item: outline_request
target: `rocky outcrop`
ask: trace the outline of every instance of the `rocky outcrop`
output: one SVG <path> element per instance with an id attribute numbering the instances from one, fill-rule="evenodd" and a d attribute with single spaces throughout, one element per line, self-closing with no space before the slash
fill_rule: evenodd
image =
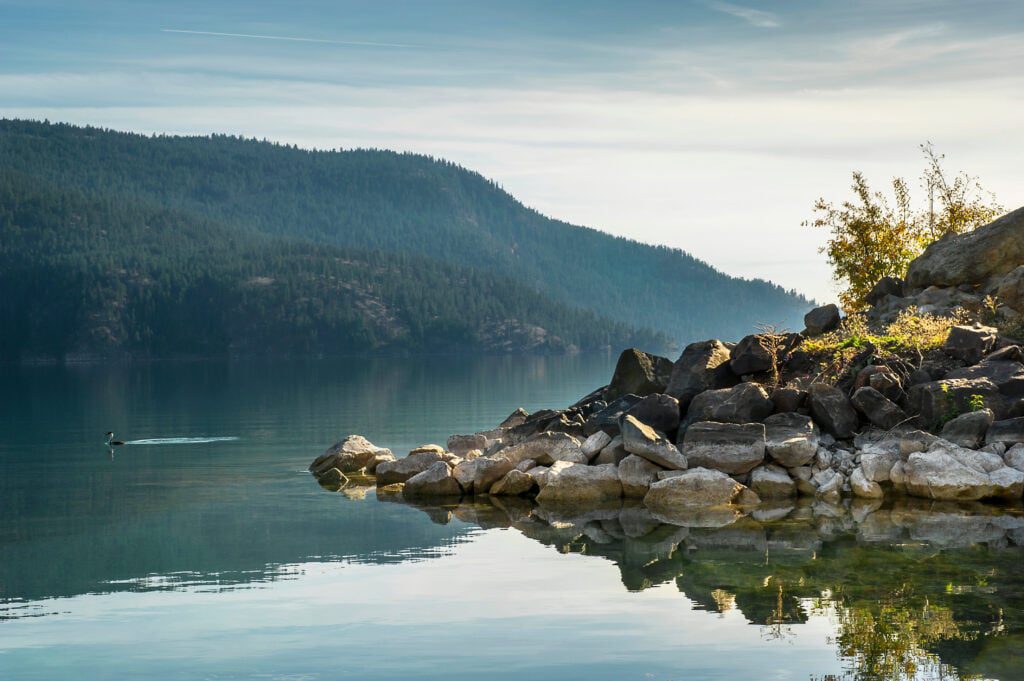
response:
<path id="1" fill-rule="evenodd" d="M 911 263 L 907 274 L 906 283 L 908 287 L 922 289 L 932 286 L 949 287 L 968 284 L 975 285 L 1005 276 L 1024 263 L 1024 207 L 1005 215 L 991 223 L 966 234 L 947 236 L 929 245 L 921 256 Z"/>
<path id="2" fill-rule="evenodd" d="M 541 504 L 590 505 L 629 497 L 644 499 L 651 512 L 685 514 L 691 527 L 732 521 L 739 505 L 766 504 L 756 513 L 770 518 L 779 504 L 800 494 L 829 505 L 854 496 L 871 505 L 887 494 L 918 496 L 933 500 L 1019 500 L 1024 490 L 1024 365 L 1021 342 L 1001 337 L 994 327 L 957 322 L 940 346 L 901 346 L 896 336 L 848 337 L 836 351 L 832 337 L 809 339 L 839 328 L 842 335 L 857 325 L 844 325 L 837 307 L 825 306 L 807 313 L 804 334 L 751 334 L 733 346 L 713 339 L 687 345 L 676 362 L 631 348 L 620 355 L 610 382 L 563 409 L 516 410 L 494 428 L 450 437 L 446 447 L 423 446 L 401 459 L 355 435 L 315 459 L 310 468 L 331 489 L 349 486 L 351 474 L 376 474 L 378 488 L 405 483 L 405 495 L 494 495 L 515 506 L 517 496 L 535 497 Z M 1024 306 L 1024 263 L 998 254 L 982 267 L 964 262 L 945 245 L 936 245 L 916 262 L 906 282 L 889 277 L 872 289 L 867 324 L 911 306 L 943 315 L 957 306 L 1001 317 L 1011 305 Z M 1000 244 L 1012 253 L 1019 238 L 1007 225 L 1023 226 L 1020 212 L 977 232 L 983 236 L 944 240 L 970 250 Z M 965 273 L 945 275 L 933 263 L 965 268 L 984 279 L 953 283 Z M 1005 300 L 982 304 L 984 296 L 1001 291 Z M 690 512 L 705 505 L 718 508 L 714 513 Z"/>

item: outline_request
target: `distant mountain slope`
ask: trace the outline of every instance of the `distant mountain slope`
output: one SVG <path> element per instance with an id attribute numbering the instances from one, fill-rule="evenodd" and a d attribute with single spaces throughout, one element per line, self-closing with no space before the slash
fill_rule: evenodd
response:
<path id="1" fill-rule="evenodd" d="M 262 235 L 150 203 L 131 192 L 115 189 L 112 194 L 57 186 L 0 164 L 0 360 L 114 356 L 163 357 L 186 356 L 331 355 L 374 352 L 562 352 L 574 348 L 594 350 L 632 345 L 665 346 L 667 338 L 547 300 L 543 295 L 506 278 L 480 270 L 442 263 L 418 255 L 376 253 Z"/>
<path id="2" fill-rule="evenodd" d="M 231 137 L 151 137 L 64 125 L 0 120 L 0 164 L 56 185 L 159 205 L 250 232 L 371 251 L 414 254 L 494 273 L 539 291 L 552 300 L 637 327 L 648 327 L 663 331 L 679 344 L 706 337 L 739 338 L 760 321 L 798 328 L 810 301 L 767 282 L 732 278 L 678 250 L 646 245 L 553 220 L 525 207 L 491 181 L 453 164 L 417 155 L 372 150 L 319 152 Z"/>

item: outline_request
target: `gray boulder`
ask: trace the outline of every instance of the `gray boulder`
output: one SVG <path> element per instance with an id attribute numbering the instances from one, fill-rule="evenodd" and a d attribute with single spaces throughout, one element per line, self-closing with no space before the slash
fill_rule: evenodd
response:
<path id="1" fill-rule="evenodd" d="M 731 348 L 718 340 L 708 340 L 688 345 L 673 366 L 666 393 L 678 399 L 681 410 L 685 411 L 694 397 L 705 391 L 730 387 L 736 383 L 738 379 L 729 367 Z"/>
<path id="2" fill-rule="evenodd" d="M 597 431 L 591 435 L 581 444 L 580 448 L 583 454 L 591 460 L 595 457 L 606 447 L 612 442 L 613 438 L 603 431 Z"/>
<path id="3" fill-rule="evenodd" d="M 483 494 L 488 493 L 493 485 L 510 471 L 514 469 L 518 462 L 499 455 L 492 458 L 488 457 L 479 458 L 474 461 L 472 489 L 474 494 Z"/>
<path id="4" fill-rule="evenodd" d="M 403 496 L 411 498 L 418 497 L 434 497 L 461 496 L 462 490 L 458 482 L 452 475 L 451 468 L 443 461 L 435 461 L 424 470 L 408 479 L 402 491 Z"/>
<path id="5" fill-rule="evenodd" d="M 921 256 L 912 261 L 908 269 L 907 284 L 909 288 L 922 289 L 932 285 L 955 286 L 962 284 L 976 285 L 993 277 L 1007 274 L 1024 262 L 1024 207 L 1009 213 L 990 223 L 973 231 L 958 235 L 949 235 L 929 245 Z"/>
<path id="6" fill-rule="evenodd" d="M 849 478 L 849 482 L 851 490 L 856 497 L 871 499 L 878 499 L 883 498 L 884 493 L 880 486 L 877 482 L 868 479 L 861 468 L 856 468 L 852 472 Z"/>
<path id="7" fill-rule="evenodd" d="M 942 429 L 941 438 L 959 446 L 974 449 L 979 447 L 984 443 L 986 434 L 994 419 L 994 413 L 989 409 L 983 409 L 958 416 L 945 424 Z"/>
<path id="8" fill-rule="evenodd" d="M 903 293 L 904 283 L 901 279 L 895 277 L 887 276 L 879 280 L 873 287 L 865 298 L 866 302 L 870 305 L 876 305 L 888 296 L 898 297 L 902 297 Z"/>
<path id="9" fill-rule="evenodd" d="M 794 387 L 777 387 L 771 393 L 770 398 L 773 404 L 774 413 L 780 413 L 795 412 L 804 406 L 808 394 L 806 390 L 802 390 Z"/>
<path id="10" fill-rule="evenodd" d="M 698 421 L 711 421 L 740 424 L 761 421 L 771 414 L 774 407 L 765 389 L 757 383 L 742 383 L 731 388 L 706 391 L 696 396 L 691 403 L 686 419 L 688 424 Z"/>
<path id="11" fill-rule="evenodd" d="M 811 418 L 794 412 L 773 414 L 764 420 L 766 451 L 771 458 L 781 465 L 788 468 L 806 465 L 814 459 L 819 445 L 819 431 Z"/>
<path id="12" fill-rule="evenodd" d="M 1024 494 L 1024 472 L 1011 467 L 1003 467 L 991 472 L 989 475 L 993 488 L 993 496 L 997 498 L 1012 500 L 1020 500 Z"/>
<path id="13" fill-rule="evenodd" d="M 771 340 L 768 334 L 753 334 L 743 338 L 732 349 L 730 355 L 730 367 L 733 373 L 738 376 L 763 372 L 771 369 L 775 365 L 776 359 L 769 350 Z"/>
<path id="14" fill-rule="evenodd" d="M 907 411 L 917 415 L 920 426 L 933 431 L 950 418 L 973 410 L 973 404 L 978 396 L 999 415 L 1002 402 L 997 386 L 988 379 L 946 379 L 924 383 L 912 386 L 907 394 Z"/>
<path id="15" fill-rule="evenodd" d="M 310 472 L 318 476 L 332 468 L 337 468 L 340 472 L 347 473 L 357 472 L 364 469 L 374 461 L 393 460 L 394 456 L 390 450 L 376 446 L 362 436 L 353 434 L 348 436 L 341 441 L 328 448 L 325 452 L 314 460 L 309 467 Z"/>
<path id="16" fill-rule="evenodd" d="M 809 401 L 811 414 L 818 425 L 837 439 L 847 439 L 853 437 L 858 427 L 858 415 L 841 389 L 823 384 L 815 383 L 809 387 Z"/>
<path id="17" fill-rule="evenodd" d="M 591 462 L 595 464 L 607 464 L 609 463 L 617 465 L 630 454 L 626 451 L 623 445 L 623 440 L 621 435 L 616 435 L 611 441 Z"/>
<path id="18" fill-rule="evenodd" d="M 765 426 L 759 423 L 737 424 L 710 422 L 693 423 L 687 430 L 683 441 L 682 452 L 690 466 L 709 468 L 731 474 L 741 475 L 749 472 L 762 463 L 765 455 Z"/>
<path id="19" fill-rule="evenodd" d="M 442 454 L 436 451 L 418 451 L 414 451 L 404 458 L 379 464 L 376 469 L 376 483 L 378 487 L 400 483 L 404 483 L 416 475 L 425 471 L 436 462 L 445 463 Z"/>
<path id="20" fill-rule="evenodd" d="M 447 441 L 447 450 L 460 457 L 473 450 L 485 450 L 490 443 L 485 435 L 481 434 L 470 434 L 466 435 L 451 435 Z"/>
<path id="21" fill-rule="evenodd" d="M 648 492 L 644 498 L 644 506 L 656 512 L 671 512 L 679 508 L 706 507 L 722 506 L 732 504 L 745 487 L 720 471 L 701 468 L 695 468 L 669 478 L 652 483 Z"/>
<path id="22" fill-rule="evenodd" d="M 884 396 L 881 392 L 869 386 L 864 386 L 855 391 L 851 399 L 852 404 L 873 424 L 883 429 L 891 429 L 908 420 L 907 415 L 900 407 Z"/>
<path id="23" fill-rule="evenodd" d="M 975 364 L 993 349 L 998 339 L 998 330 L 992 327 L 978 325 L 972 326 L 957 325 L 952 327 L 944 344 L 943 349 L 947 354 L 968 364 Z"/>
<path id="24" fill-rule="evenodd" d="M 664 468 L 682 470 L 687 468 L 687 460 L 680 453 L 676 446 L 663 435 L 631 416 L 626 416 L 623 420 L 621 426 L 622 431 L 623 447 L 626 451 L 648 460 Z"/>
<path id="25" fill-rule="evenodd" d="M 654 394 L 643 398 L 636 404 L 624 412 L 623 416 L 631 416 L 654 429 L 663 433 L 670 434 L 677 430 L 680 424 L 681 413 L 679 400 L 669 395 L 663 394 Z"/>
<path id="26" fill-rule="evenodd" d="M 1006 398 L 1017 399 L 1024 397 L 1024 364 L 1016 360 L 986 359 L 979 364 L 954 370 L 946 374 L 945 379 L 987 379 L 997 386 L 1000 394 Z"/>
<path id="27" fill-rule="evenodd" d="M 536 480 L 527 473 L 517 469 L 513 469 L 491 487 L 489 494 L 496 496 L 517 496 L 531 491 L 536 484 Z"/>
<path id="28" fill-rule="evenodd" d="M 555 461 L 564 460 L 579 462 L 585 462 L 589 459 L 583 451 L 579 440 L 571 435 L 559 432 L 543 432 L 530 437 L 519 444 L 504 448 L 499 452 L 502 457 L 510 460 L 515 464 L 527 459 L 531 459 L 542 465 L 549 465 Z"/>
<path id="29" fill-rule="evenodd" d="M 600 465 L 594 466 L 564 462 L 557 462 L 548 469 L 545 483 L 537 497 L 537 502 L 553 504 L 596 504 L 601 502 L 620 498 L 622 494 L 622 487 L 616 466 L 610 465 Z"/>
<path id="30" fill-rule="evenodd" d="M 642 398 L 633 394 L 628 394 L 614 400 L 592 414 L 586 419 L 583 429 L 583 433 L 588 436 L 600 430 L 605 432 L 614 437 L 619 434 L 619 422 L 623 414 L 640 401 Z"/>
<path id="31" fill-rule="evenodd" d="M 1015 444 L 1007 450 L 1003 456 L 1005 462 L 1007 466 L 1011 467 L 1024 472 L 1024 444 Z"/>
<path id="32" fill-rule="evenodd" d="M 763 500 L 772 499 L 788 498 L 797 495 L 797 489 L 796 484 L 785 469 L 779 466 L 769 464 L 755 468 L 750 475 L 749 488 Z"/>
<path id="33" fill-rule="evenodd" d="M 1002 442 L 1010 445 L 1020 443 L 1024 443 L 1024 416 L 1015 418 L 996 421 L 992 422 L 986 434 L 986 443 L 992 443 Z"/>
<path id="34" fill-rule="evenodd" d="M 624 496 L 641 498 L 645 496 L 651 484 L 658 480 L 658 474 L 663 468 L 641 457 L 632 454 L 621 461 L 618 467 L 619 474 Z"/>
<path id="35" fill-rule="evenodd" d="M 1018 313 L 1024 313 L 1024 265 L 1020 265 L 1001 278 L 998 283 L 996 289 L 996 295 L 999 301 L 1013 310 Z"/>
<path id="36" fill-rule="evenodd" d="M 926 452 L 917 452 L 910 455 L 903 468 L 907 493 L 913 496 L 950 501 L 973 501 L 992 496 L 994 489 L 989 475 L 967 466 L 945 451 L 938 450 Z"/>
<path id="37" fill-rule="evenodd" d="M 634 348 L 629 348 L 621 353 L 611 380 L 605 392 L 605 399 L 610 401 L 627 394 L 634 394 L 642 397 L 654 393 L 664 393 L 671 375 L 673 363 L 666 358 L 644 352 Z"/>
<path id="38" fill-rule="evenodd" d="M 828 332 L 834 330 L 839 327 L 841 320 L 840 309 L 834 304 L 830 304 L 813 309 L 804 316 L 804 323 L 806 328 L 805 335 L 812 336 L 817 336 Z"/>

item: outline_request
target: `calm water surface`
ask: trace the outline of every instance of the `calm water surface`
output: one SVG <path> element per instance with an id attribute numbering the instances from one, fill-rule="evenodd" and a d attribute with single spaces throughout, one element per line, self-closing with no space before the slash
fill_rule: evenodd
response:
<path id="1" fill-rule="evenodd" d="M 322 489 L 304 470 L 311 459 L 347 433 L 357 432 L 401 454 L 416 445 L 491 426 L 520 404 L 530 409 L 564 406 L 607 380 L 614 357 L 388 360 L 0 369 L 0 679 L 635 679 L 1024 679 L 1024 519 L 1018 510 L 907 504 L 765 508 L 747 518 L 702 515 L 663 525 L 632 505 L 568 513 L 513 500 L 416 508 L 357 484 L 335 491 Z M 110 455 L 102 440 L 108 429 L 127 441 L 174 439 L 129 445 Z"/>

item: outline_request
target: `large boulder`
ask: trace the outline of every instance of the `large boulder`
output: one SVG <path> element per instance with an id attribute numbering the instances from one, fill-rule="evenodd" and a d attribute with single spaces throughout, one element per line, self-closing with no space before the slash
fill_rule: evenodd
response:
<path id="1" fill-rule="evenodd" d="M 921 289 L 934 285 L 951 287 L 965 284 L 976 285 L 996 276 L 1006 275 L 1024 262 L 1024 207 L 1009 213 L 990 223 L 973 231 L 958 235 L 949 235 L 929 245 L 921 256 L 912 261 L 908 269 L 906 281 L 908 288 Z"/>
<path id="2" fill-rule="evenodd" d="M 624 496 L 641 498 L 645 496 L 651 484 L 658 480 L 658 472 L 663 471 L 661 467 L 637 455 L 629 455 L 618 464 L 619 476 L 622 486 Z"/>
<path id="3" fill-rule="evenodd" d="M 806 328 L 805 335 L 812 336 L 817 336 L 833 330 L 839 327 L 841 320 L 840 310 L 836 304 L 828 304 L 827 305 L 816 308 L 807 313 L 804 318 L 804 323 Z"/>
<path id="4" fill-rule="evenodd" d="M 489 446 L 490 442 L 484 434 L 479 433 L 475 434 L 467 434 L 451 435 L 447 441 L 447 449 L 454 454 L 461 457 L 465 456 L 468 452 L 475 450 L 485 450 Z"/>
<path id="5" fill-rule="evenodd" d="M 627 394 L 634 394 L 642 397 L 654 393 L 664 393 L 672 371 L 673 363 L 666 358 L 644 352 L 634 348 L 629 348 L 621 353 L 611 380 L 605 392 L 605 399 L 610 401 Z"/>
<path id="6" fill-rule="evenodd" d="M 891 429 L 908 420 L 906 413 L 897 405 L 877 390 L 869 386 L 864 386 L 855 391 L 851 398 L 851 402 L 860 412 L 864 414 L 871 423 L 883 429 Z"/>
<path id="7" fill-rule="evenodd" d="M 611 463 L 617 465 L 625 458 L 630 455 L 623 446 L 623 440 L 621 434 L 613 438 L 608 445 L 604 447 L 592 461 L 595 464 L 602 464 Z"/>
<path id="8" fill-rule="evenodd" d="M 687 468 L 687 461 L 674 444 L 662 434 L 631 416 L 625 416 L 621 424 L 622 432 L 623 448 L 628 452 L 641 457 L 664 468 L 670 469 L 683 470 Z"/>
<path id="9" fill-rule="evenodd" d="M 753 334 L 743 338 L 732 349 L 730 355 L 730 367 L 733 373 L 739 376 L 764 372 L 773 368 L 777 360 L 771 351 L 774 340 L 769 334 Z"/>
<path id="10" fill-rule="evenodd" d="M 991 472 L 989 476 L 993 486 L 993 497 L 1011 500 L 1020 500 L 1024 494 L 1024 473 L 1012 467 L 1003 467 Z"/>
<path id="11" fill-rule="evenodd" d="M 527 473 L 517 469 L 513 469 L 491 487 L 489 494 L 496 496 L 514 496 L 526 493 L 533 489 L 536 483 L 535 479 Z"/>
<path id="12" fill-rule="evenodd" d="M 614 465 L 600 465 L 594 466 L 564 462 L 558 462 L 551 466 L 546 475 L 546 482 L 537 497 L 537 502 L 553 504 L 596 504 L 601 502 L 621 498 L 622 488 L 617 469 Z"/>
<path id="13" fill-rule="evenodd" d="M 679 429 L 681 414 L 679 401 L 670 395 L 662 394 L 654 394 L 645 397 L 625 412 L 623 416 L 630 416 L 660 432 L 670 435 Z"/>
<path id="14" fill-rule="evenodd" d="M 879 280 L 865 297 L 865 301 L 870 305 L 876 305 L 888 296 L 899 297 L 903 296 L 904 281 L 895 277 L 887 276 Z"/>
<path id="15" fill-rule="evenodd" d="M 996 385 L 1001 395 L 1010 399 L 1017 399 L 1024 398 L 1024 365 L 1018 360 L 991 358 L 991 356 L 980 363 L 973 366 L 965 367 L 948 372 L 944 378 L 949 379 L 977 379 L 984 378 L 989 380 Z"/>
<path id="16" fill-rule="evenodd" d="M 699 421 L 711 421 L 740 424 L 761 421 L 772 413 L 774 406 L 764 388 L 760 384 L 749 382 L 729 388 L 706 391 L 698 395 L 692 401 L 686 418 L 687 424 Z"/>
<path id="17" fill-rule="evenodd" d="M 946 451 L 936 450 L 925 452 L 916 452 L 910 455 L 903 467 L 907 493 L 914 496 L 939 500 L 960 501 L 970 501 L 979 500 L 993 495 L 994 489 L 989 475 L 966 465 Z"/>
<path id="18" fill-rule="evenodd" d="M 472 489 L 474 494 L 481 494 L 488 493 L 493 485 L 516 467 L 517 462 L 499 455 L 493 457 L 477 458 L 473 468 Z"/>
<path id="19" fill-rule="evenodd" d="M 998 338 L 997 328 L 979 325 L 970 326 L 962 325 L 956 325 L 951 328 L 943 347 L 947 354 L 968 364 L 975 364 L 979 361 L 994 348 Z"/>
<path id="20" fill-rule="evenodd" d="M 678 399 L 681 410 L 685 411 L 694 397 L 705 391 L 730 387 L 736 383 L 738 379 L 730 368 L 730 347 L 718 340 L 708 340 L 688 345 L 673 366 L 669 382 L 665 392 Z"/>
<path id="21" fill-rule="evenodd" d="M 593 460 L 600 452 L 612 442 L 613 438 L 603 431 L 597 431 L 588 437 L 581 443 L 580 448 L 582 452 L 589 460 Z"/>
<path id="22" fill-rule="evenodd" d="M 1015 444 L 1007 450 L 1003 456 L 1005 462 L 1007 466 L 1014 468 L 1020 471 L 1024 472 L 1024 444 Z"/>
<path id="23" fill-rule="evenodd" d="M 310 464 L 309 469 L 313 474 L 319 476 L 332 468 L 337 468 L 340 472 L 347 473 L 356 472 L 364 469 L 376 459 L 379 462 L 383 460 L 394 459 L 392 452 L 388 449 L 374 445 L 363 436 L 352 434 L 330 447 Z"/>
<path id="24" fill-rule="evenodd" d="M 994 415 L 991 409 L 982 409 L 955 417 L 944 425 L 941 432 L 942 438 L 961 447 L 972 448 L 978 448 L 984 443 L 986 434 L 994 419 Z"/>
<path id="25" fill-rule="evenodd" d="M 785 469 L 779 466 L 769 464 L 755 468 L 750 475 L 749 487 L 762 499 L 776 499 L 792 497 L 797 495 L 796 483 Z"/>
<path id="26" fill-rule="evenodd" d="M 818 425 L 824 430 L 837 439 L 847 439 L 853 437 L 857 429 L 859 420 L 845 393 L 838 388 L 818 383 L 810 385 L 809 392 L 809 401 L 811 414 Z"/>
<path id="27" fill-rule="evenodd" d="M 378 487 L 400 483 L 404 483 L 416 475 L 425 471 L 436 462 L 444 462 L 443 454 L 431 449 L 430 451 L 415 451 L 404 458 L 379 464 L 376 469 L 376 483 Z"/>
<path id="28" fill-rule="evenodd" d="M 644 498 L 644 505 L 653 511 L 670 512 L 681 507 L 710 507 L 732 504 L 745 487 L 720 471 L 703 468 L 696 468 L 651 484 L 648 492 Z"/>
<path id="29" fill-rule="evenodd" d="M 402 491 L 404 497 L 434 497 L 459 496 L 463 493 L 460 485 L 452 475 L 451 468 L 443 461 L 435 461 L 424 470 L 408 479 Z"/>
<path id="30" fill-rule="evenodd" d="M 907 393 L 907 402 L 908 412 L 916 414 L 921 427 L 931 430 L 938 427 L 951 418 L 973 410 L 975 401 L 979 398 L 998 415 L 1001 410 L 1002 399 L 997 386 L 988 379 L 946 379 L 913 385 Z"/>
<path id="31" fill-rule="evenodd" d="M 571 435 L 559 432 L 543 432 L 530 437 L 522 442 L 500 450 L 500 455 L 516 464 L 524 460 L 531 459 L 542 465 L 549 465 L 555 461 L 562 460 L 578 462 L 585 462 L 589 459 L 583 451 L 579 440 Z"/>
<path id="32" fill-rule="evenodd" d="M 819 430 L 810 417 L 794 412 L 773 414 L 764 420 L 766 451 L 771 458 L 782 466 L 789 468 L 806 465 L 814 459 L 819 445 Z"/>
<path id="33" fill-rule="evenodd" d="M 739 475 L 747 473 L 762 463 L 765 455 L 765 426 L 759 423 L 737 424 L 710 422 L 699 422 L 691 425 L 687 430 L 682 443 L 683 454 L 690 465 L 712 469 L 731 474 Z"/>
<path id="34" fill-rule="evenodd" d="M 1018 313 L 1024 313 L 1024 265 L 1020 265 L 1000 279 L 996 288 L 996 295 L 999 301 L 1013 310 Z"/>
<path id="35" fill-rule="evenodd" d="M 1016 418 L 1008 419 L 992 422 L 986 433 L 986 443 L 992 443 L 1002 442 L 1008 445 L 1019 443 L 1024 443 L 1024 417 L 1018 417 Z"/>

